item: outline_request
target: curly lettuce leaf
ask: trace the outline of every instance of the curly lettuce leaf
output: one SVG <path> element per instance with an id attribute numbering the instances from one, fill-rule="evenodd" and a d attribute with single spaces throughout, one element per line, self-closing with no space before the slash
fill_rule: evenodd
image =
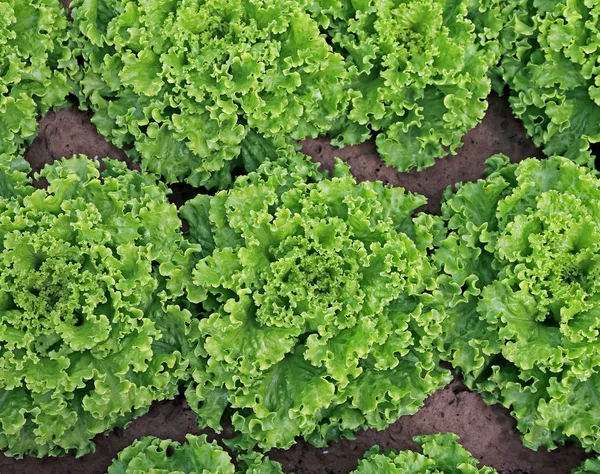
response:
<path id="1" fill-rule="evenodd" d="M 74 37 L 84 64 L 77 77 L 80 100 L 95 113 L 92 120 L 103 135 L 120 147 L 131 144 L 130 156 L 141 159 L 143 167 L 164 176 L 169 183 L 184 180 L 193 185 L 223 188 L 232 183 L 232 172 L 246 164 L 246 151 L 258 146 L 266 156 L 254 153 L 253 160 L 263 161 L 269 157 L 268 149 L 283 147 L 283 138 L 300 139 L 327 131 L 346 106 L 347 94 L 344 89 L 346 74 L 342 57 L 332 51 L 316 24 L 295 0 L 276 1 L 218 0 L 147 2 L 104 0 L 93 2 L 77 0 L 73 2 Z"/>
<path id="2" fill-rule="evenodd" d="M 600 473 L 600 459 L 596 458 L 597 459 L 589 459 L 584 462 L 581 466 L 573 470 L 571 474 L 596 474 Z"/>
<path id="3" fill-rule="evenodd" d="M 600 225 L 600 180 L 589 170 L 563 157 L 552 157 L 543 161 L 528 159 L 517 165 L 510 164 L 506 157 L 497 156 L 490 159 L 490 174 L 485 180 L 459 185 L 455 194 L 448 190 L 442 211 L 451 233 L 436 249 L 434 258 L 440 272 L 440 292 L 436 297 L 445 300 L 447 317 L 443 322 L 445 341 L 445 358 L 463 373 L 467 385 L 481 393 L 488 403 L 499 402 L 512 410 L 526 445 L 534 450 L 540 447 L 551 449 L 558 443 L 574 441 L 588 449 L 600 449 L 600 431 L 596 422 L 600 356 L 597 340 L 600 329 L 600 285 Z"/>
<path id="4" fill-rule="evenodd" d="M 249 452 L 249 453 L 237 456 L 238 474 L 283 474 L 282 466 L 278 462 L 272 461 L 265 456 L 257 452 Z"/>
<path id="5" fill-rule="evenodd" d="M 418 436 L 414 438 L 415 443 L 421 448 L 423 454 L 407 450 L 396 453 L 395 451 L 386 451 L 381 453 L 377 446 L 368 451 L 365 456 L 359 463 L 359 468 L 355 470 L 350 474 L 435 474 L 439 473 L 450 474 L 498 474 L 493 468 L 487 467 L 477 468 L 478 461 L 458 443 L 459 436 L 452 433 Z"/>
<path id="6" fill-rule="evenodd" d="M 542 147 L 547 155 L 562 155 L 582 164 L 594 167 L 594 157 L 591 151 L 591 144 L 600 142 L 600 83 L 598 79 L 600 4 L 589 0 L 579 2 L 560 0 L 549 2 L 539 2 L 532 0 L 509 0 L 503 10 L 506 25 L 502 31 L 501 41 L 503 54 L 498 72 L 510 90 L 510 102 L 515 115 L 523 121 L 527 132 L 537 146 Z"/>
<path id="7" fill-rule="evenodd" d="M 200 472 L 208 472 L 216 474 L 235 474 L 235 469 L 230 457 L 215 441 L 208 443 L 206 435 L 196 436 L 188 434 L 186 438 L 186 443 L 182 444 L 169 440 L 163 440 L 152 437 L 145 437 L 135 441 L 119 453 L 117 458 L 108 469 L 108 474 L 139 474 L 152 472 L 158 474 L 166 473 L 188 474 Z"/>
<path id="8" fill-rule="evenodd" d="M 355 431 L 369 427 L 382 429 L 402 415 L 414 413 L 431 393 L 449 382 L 450 372 L 440 368 L 434 342 L 441 332 L 440 315 L 435 309 L 424 310 L 424 302 L 435 288 L 435 270 L 426 253 L 432 248 L 438 220 L 411 217 L 426 199 L 379 183 L 357 183 L 339 161 L 332 178 L 325 178 L 307 158 L 298 154 L 284 156 L 278 163 L 264 163 L 257 171 L 237 179 L 232 189 L 209 196 L 198 196 L 184 205 L 180 214 L 190 222 L 190 242 L 201 243 L 204 254 L 193 270 L 193 284 L 188 287 L 188 298 L 205 309 L 197 321 L 197 345 L 190 357 L 193 381 L 186 394 L 202 425 L 220 429 L 220 417 L 229 406 L 233 409 L 232 422 L 238 436 L 231 444 L 240 449 L 289 447 L 299 435 L 320 447 L 335 439 L 352 437 Z"/>
<path id="9" fill-rule="evenodd" d="M 49 182 L 47 189 L 35 190 L 27 185 L 23 196 L 15 197 L 0 207 L 0 400 L 0 447 L 7 455 L 20 457 L 24 454 L 35 456 L 74 454 L 80 456 L 94 449 L 92 437 L 116 427 L 123 427 L 133 418 L 145 413 L 153 401 L 171 398 L 177 394 L 179 381 L 186 376 L 186 363 L 181 354 L 189 351 L 186 336 L 191 315 L 175 301 L 183 292 L 183 283 L 176 280 L 169 263 L 182 258 L 184 247 L 176 208 L 167 201 L 167 187 L 151 175 L 127 170 L 123 163 L 104 160 L 105 171 L 99 172 L 99 162 L 81 156 L 48 165 L 39 175 Z"/>
<path id="10" fill-rule="evenodd" d="M 376 0 L 367 3 L 348 0 L 329 0 L 325 2 L 307 1 L 309 9 L 331 39 L 334 47 L 345 57 L 350 76 L 349 83 L 351 102 L 347 113 L 334 124 L 330 134 L 337 145 L 353 145 L 375 136 L 378 151 L 385 162 L 401 171 L 425 168 L 434 164 L 435 159 L 454 152 L 461 144 L 461 137 L 480 122 L 487 107 L 486 99 L 491 89 L 488 71 L 499 59 L 499 45 L 497 39 L 502 23 L 499 14 L 499 4 L 496 0 L 478 1 L 417 0 L 401 1 Z"/>
<path id="11" fill-rule="evenodd" d="M 194 474 L 199 473 L 222 474 L 283 474 L 280 464 L 275 462 L 256 452 L 238 456 L 236 469 L 229 455 L 214 441 L 208 443 L 206 435 L 195 436 L 188 433 L 186 437 L 186 443 L 182 444 L 169 440 L 163 440 L 152 437 L 145 437 L 137 440 L 121 451 L 108 469 L 108 474 Z"/>
<path id="12" fill-rule="evenodd" d="M 58 0 L 13 0 L 0 2 L 0 155 L 21 153 L 34 138 L 37 132 L 37 118 L 45 113 L 51 108 L 65 105 L 67 95 L 71 89 L 66 73 L 77 66 L 67 45 L 68 32 L 66 15 Z"/>
<path id="13" fill-rule="evenodd" d="M 33 191 L 29 185 L 31 181 L 29 174 L 31 170 L 29 163 L 20 156 L 11 154 L 0 154 L 0 207 L 7 204 L 4 201 L 23 197 Z"/>

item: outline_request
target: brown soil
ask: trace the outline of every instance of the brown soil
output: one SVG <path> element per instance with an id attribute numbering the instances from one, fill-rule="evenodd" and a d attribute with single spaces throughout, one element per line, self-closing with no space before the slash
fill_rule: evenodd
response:
<path id="1" fill-rule="evenodd" d="M 111 158 L 127 162 L 130 168 L 140 169 L 139 165 L 128 159 L 124 151 L 107 142 L 96 130 L 95 126 L 90 121 L 90 113 L 78 110 L 75 106 L 56 112 L 50 112 L 39 121 L 39 134 L 25 152 L 25 159 L 30 163 L 33 173 L 37 173 L 47 164 L 65 157 L 82 154 L 94 159 Z"/>
<path id="2" fill-rule="evenodd" d="M 528 157 L 542 157 L 543 155 L 526 137 L 522 125 L 513 116 L 507 100 L 494 94 L 488 98 L 489 105 L 488 110 L 481 124 L 466 134 L 463 140 L 464 145 L 458 150 L 457 155 L 438 160 L 435 165 L 419 172 L 400 173 L 396 169 L 386 166 L 379 157 L 373 141 L 356 146 L 340 149 L 332 146 L 327 138 L 304 141 L 302 151 L 321 163 L 323 168 L 331 171 L 335 157 L 339 157 L 350 165 L 352 172 L 359 181 L 370 180 L 377 180 L 396 186 L 402 186 L 411 191 L 425 195 L 429 199 L 424 211 L 439 214 L 440 202 L 444 188 L 462 181 L 473 181 L 484 177 L 485 160 L 496 153 L 503 153 L 510 157 L 512 162 L 516 162 Z"/>
<path id="3" fill-rule="evenodd" d="M 488 406 L 475 394 L 467 390 L 458 379 L 431 397 L 416 415 L 403 417 L 387 429 L 379 432 L 372 430 L 357 434 L 357 440 L 334 443 L 326 449 L 317 449 L 301 441 L 289 450 L 272 450 L 269 456 L 281 462 L 285 471 L 300 474 L 345 474 L 354 469 L 365 451 L 375 444 L 398 450 L 415 447 L 411 440 L 414 435 L 450 431 L 460 434 L 463 445 L 485 464 L 494 467 L 502 474 L 567 474 L 587 457 L 582 449 L 565 447 L 552 452 L 528 450 L 522 446 L 515 424 L 508 411 L 499 406 Z M 331 169 L 334 156 L 338 156 L 350 164 L 353 173 L 360 180 L 378 179 L 393 185 L 400 185 L 429 197 L 427 211 L 438 213 L 442 191 L 448 186 L 460 181 L 474 180 L 483 177 L 484 160 L 496 152 L 506 153 L 515 161 L 540 154 L 525 137 L 522 127 L 512 116 L 506 100 L 492 96 L 488 113 L 481 125 L 467 134 L 457 156 L 439 160 L 436 165 L 419 173 L 399 173 L 381 162 L 372 143 L 339 150 L 329 145 L 325 138 L 303 142 L 303 150 L 326 168 Z M 182 398 L 173 401 L 155 404 L 146 415 L 132 422 L 129 427 L 97 438 L 97 452 L 77 459 L 71 456 L 38 460 L 30 458 L 16 460 L 0 455 L 0 474 L 103 474 L 117 453 L 135 439 L 148 434 L 183 441 L 185 433 L 199 433 L 193 414 Z M 97 134 L 86 113 L 71 108 L 47 115 L 40 123 L 40 134 L 25 155 L 37 172 L 44 163 L 69 155 L 82 153 L 92 157 L 109 157 L 124 159 L 124 153 L 106 142 Z M 180 187 L 176 187 L 174 201 L 183 201 Z M 218 439 L 222 436 L 209 432 L 211 438 Z"/>

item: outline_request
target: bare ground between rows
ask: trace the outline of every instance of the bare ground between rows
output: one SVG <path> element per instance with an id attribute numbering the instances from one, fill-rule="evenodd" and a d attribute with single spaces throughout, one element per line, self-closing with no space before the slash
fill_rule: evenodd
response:
<path id="1" fill-rule="evenodd" d="M 587 457 L 583 450 L 573 447 L 562 447 L 552 452 L 527 450 L 521 443 L 520 436 L 508 411 L 500 406 L 487 406 L 480 397 L 466 389 L 459 379 L 455 379 L 449 386 L 431 396 L 417 414 L 403 417 L 384 431 L 369 430 L 358 434 L 356 440 L 343 440 L 324 449 L 314 448 L 301 440 L 290 449 L 270 451 L 271 458 L 282 463 L 285 472 L 300 474 L 345 474 L 356 468 L 365 451 L 375 444 L 387 449 L 416 448 L 411 439 L 416 435 L 452 431 L 460 435 L 463 446 L 484 464 L 494 467 L 502 474 L 567 474 Z M 336 156 L 347 162 L 358 180 L 378 180 L 423 194 L 430 199 L 425 210 L 439 214 L 440 200 L 444 188 L 461 181 L 471 181 L 483 177 L 485 159 L 495 153 L 505 153 L 514 161 L 542 154 L 526 139 L 522 126 L 513 117 L 506 100 L 492 95 L 486 117 L 480 125 L 465 136 L 464 145 L 456 155 L 438 161 L 436 165 L 420 172 L 402 173 L 385 166 L 379 158 L 372 142 L 343 149 L 332 147 L 326 138 L 303 141 L 303 150 L 326 169 L 331 169 Z M 107 436 L 97 436 L 97 452 L 78 459 L 72 457 L 15 460 L 0 454 L 0 474 L 103 474 L 119 451 L 139 437 L 150 435 L 183 441 L 186 433 L 200 433 L 194 415 L 184 400 L 178 397 L 174 401 L 155 403 L 147 414 L 133 421 L 127 429 L 113 431 Z M 91 157 L 109 157 L 125 161 L 125 153 L 105 141 L 95 130 L 87 113 L 72 108 L 49 114 L 40 121 L 40 133 L 25 155 L 36 172 L 46 163 L 75 154 L 85 154 Z M 185 186 L 174 186 L 173 201 L 179 204 L 194 192 Z M 212 440 L 231 436 L 227 431 L 220 435 L 204 430 Z"/>

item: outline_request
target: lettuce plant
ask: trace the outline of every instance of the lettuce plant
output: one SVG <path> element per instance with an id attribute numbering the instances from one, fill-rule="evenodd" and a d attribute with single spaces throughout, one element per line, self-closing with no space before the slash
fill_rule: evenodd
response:
<path id="1" fill-rule="evenodd" d="M 352 0 L 328 0 L 324 1 L 307 1 L 313 14 L 347 63 L 351 101 L 348 111 L 333 126 L 331 133 L 337 145 L 357 144 L 376 134 L 377 149 L 385 163 L 404 171 L 414 168 L 420 169 L 433 165 L 436 158 L 452 153 L 461 145 L 461 137 L 480 122 L 487 107 L 486 99 L 491 89 L 491 82 L 487 75 L 489 68 L 495 64 L 499 56 L 497 37 L 501 24 L 497 0 L 378 0 L 357 2 Z"/>
<path id="2" fill-rule="evenodd" d="M 0 5 L 0 154 L 11 154 L 23 151 L 24 147 L 32 141 L 37 132 L 37 117 L 46 113 L 52 107 L 64 105 L 66 97 L 70 89 L 67 79 L 66 70 L 74 67 L 75 62 L 67 45 L 67 20 L 59 0 L 1 0 Z"/>
<path id="3" fill-rule="evenodd" d="M 528 159 L 519 164 L 509 164 L 507 157 L 497 156 L 489 159 L 490 173 L 486 180 L 460 185 L 454 195 L 448 189 L 442 211 L 451 232 L 439 247 L 435 258 L 440 270 L 441 297 L 447 304 L 447 317 L 444 322 L 446 357 L 464 375 L 466 384 L 483 394 L 487 402 L 499 402 L 511 409 L 524 436 L 525 445 L 533 449 L 540 447 L 554 448 L 556 442 L 576 441 L 587 449 L 600 450 L 600 407 L 597 402 L 597 394 L 600 389 L 600 347 L 598 340 L 600 325 L 600 182 L 590 170 L 562 157 L 552 157 L 546 160 Z"/>
<path id="4" fill-rule="evenodd" d="M 260 136 L 273 137 L 277 143 L 280 136 L 300 139 L 326 131 L 346 105 L 347 94 L 343 89 L 346 75 L 342 58 L 331 50 L 315 23 L 296 0 L 169 0 L 158 2 L 125 0 L 100 0 L 93 2 L 74 0 L 73 5 L 74 35 L 84 63 L 79 80 L 82 103 L 94 111 L 93 121 L 100 132 L 118 146 L 132 145 L 129 155 L 141 158 L 143 167 L 161 174 L 170 182 L 185 180 L 191 184 L 224 187 L 231 183 L 231 169 L 241 164 L 239 157 L 247 137 L 253 144 Z"/>
<path id="5" fill-rule="evenodd" d="M 458 443 L 459 437 L 453 433 L 418 436 L 414 438 L 415 443 L 421 448 L 422 454 L 408 450 L 397 453 L 393 451 L 380 453 L 377 446 L 367 452 L 364 459 L 360 461 L 359 467 L 350 474 L 436 474 L 440 473 L 447 474 L 497 474 L 497 470 L 487 467 L 477 468 L 478 461 Z"/>
<path id="6" fill-rule="evenodd" d="M 80 456 L 94 449 L 91 438 L 115 427 L 123 427 L 133 418 L 145 412 L 154 400 L 171 398 L 177 393 L 179 379 L 184 376 L 186 365 L 180 354 L 187 351 L 185 336 L 191 314 L 172 302 L 182 291 L 179 279 L 171 279 L 168 264 L 181 250 L 180 222 L 176 208 L 167 201 L 167 188 L 153 176 L 127 170 L 123 163 L 105 160 L 105 171 L 99 172 L 99 163 L 82 156 L 48 165 L 40 174 L 49 182 L 47 189 L 35 189 L 22 181 L 27 179 L 24 173 L 5 174 L 0 166 L 0 261 L 0 448 L 12 456 L 60 455 L 70 452 Z M 4 179 L 20 192 L 9 199 L 5 197 Z M 16 159 L 15 169 L 23 165 Z"/>
<path id="7" fill-rule="evenodd" d="M 220 419 L 227 408 L 231 408 L 233 429 L 239 434 L 233 445 L 239 448 L 289 447 L 298 435 L 319 446 L 367 427 L 382 429 L 402 415 L 416 412 L 427 396 L 450 381 L 450 372 L 441 368 L 433 343 L 441 331 L 439 312 L 423 307 L 436 285 L 435 270 L 427 255 L 442 224 L 431 216 L 421 215 L 413 221 L 412 212 L 426 202 L 425 198 L 378 182 L 357 184 L 341 161 L 337 163 L 334 178 L 325 178 L 304 155 L 290 153 L 280 159 L 288 165 L 264 163 L 258 171 L 237 179 L 232 189 L 210 196 L 200 195 L 185 204 L 180 213 L 190 224 L 190 240 L 202 246 L 203 254 L 195 265 L 189 299 L 202 304 L 205 311 L 194 328 L 198 343 L 191 360 L 193 383 L 186 393 L 202 424 L 220 430 Z"/>
<path id="8" fill-rule="evenodd" d="M 600 4 L 592 0 L 577 2 L 566 0 L 543 1 L 527 0 L 508 0 L 504 9 L 506 24 L 502 34 L 503 56 L 499 72 L 510 89 L 510 102 L 515 115 L 522 120 L 528 133 L 537 146 L 543 146 L 546 155 L 558 154 L 572 159 L 581 164 L 593 165 L 594 158 L 590 150 L 590 144 L 600 141 L 600 81 L 598 73 L 598 62 L 600 58 Z"/>
<path id="9" fill-rule="evenodd" d="M 207 473 L 214 474 L 283 474 L 281 466 L 258 453 L 252 453 L 238 456 L 237 461 L 238 468 L 236 469 L 229 456 L 215 441 L 208 443 L 206 435 L 196 436 L 186 435 L 187 444 L 182 444 L 169 440 L 163 440 L 152 437 L 145 437 L 138 440 L 120 452 L 117 459 L 110 466 L 107 474 L 166 474 L 170 473 L 185 474 Z"/>

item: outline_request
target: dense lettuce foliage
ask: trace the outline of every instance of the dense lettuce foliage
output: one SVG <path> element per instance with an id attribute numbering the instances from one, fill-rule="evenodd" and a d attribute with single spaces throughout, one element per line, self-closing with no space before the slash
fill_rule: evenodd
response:
<path id="1" fill-rule="evenodd" d="M 478 461 L 456 441 L 460 438 L 452 433 L 439 434 L 420 436 L 414 438 L 415 443 L 421 448 L 422 454 L 407 450 L 398 453 L 391 451 L 380 453 L 377 446 L 367 452 L 364 459 L 360 461 L 359 467 L 350 474 L 436 474 L 440 473 L 447 474 L 498 474 L 494 469 L 487 467 L 477 468 Z"/>
<path id="2" fill-rule="evenodd" d="M 492 84 L 486 73 L 499 58 L 498 34 L 501 24 L 497 0 L 375 0 L 371 1 L 335 0 L 316 1 L 305 0 L 338 51 L 345 57 L 350 76 L 349 85 L 352 99 L 348 112 L 335 123 L 331 133 L 336 144 L 355 144 L 366 140 L 376 133 L 377 148 L 385 163 L 404 171 L 414 168 L 420 169 L 433 165 L 436 158 L 455 152 L 464 134 L 481 121 L 487 106 L 486 100 Z"/>
<path id="3" fill-rule="evenodd" d="M 600 457 L 595 459 L 589 459 L 584 462 L 581 466 L 573 470 L 571 474 L 600 474 Z"/>
<path id="4" fill-rule="evenodd" d="M 527 131 L 537 146 L 543 146 L 547 155 L 557 154 L 570 158 L 581 164 L 593 164 L 594 159 L 589 144 L 600 141 L 600 81 L 599 77 L 600 45 L 600 3 L 593 0 L 572 1 L 568 0 L 539 1 L 533 0 L 508 0 L 504 10 L 506 25 L 502 34 L 503 57 L 500 70 L 503 79 L 510 89 L 510 100 L 514 113 L 523 121 Z"/>
<path id="5" fill-rule="evenodd" d="M 382 429 L 402 415 L 416 412 L 427 396 L 450 381 L 449 371 L 441 369 L 433 343 L 441 331 L 439 312 L 424 309 L 424 301 L 435 287 L 435 268 L 426 255 L 442 222 L 424 214 L 413 220 L 412 212 L 426 202 L 422 196 L 407 193 L 401 188 L 384 187 L 380 182 L 356 184 L 345 165 L 338 162 L 333 179 L 326 179 L 305 156 L 291 153 L 283 159 L 288 167 L 266 162 L 257 172 L 238 178 L 231 190 L 211 196 L 201 195 L 188 202 L 180 213 L 190 224 L 192 241 L 201 244 L 204 253 L 195 268 L 188 298 L 203 305 L 206 312 L 197 322 L 198 343 L 192 362 L 194 383 L 186 393 L 192 407 L 196 409 L 201 424 L 220 430 L 220 419 L 227 407 L 233 408 L 232 425 L 239 435 L 233 444 L 237 447 L 289 447 L 298 435 L 317 445 L 322 445 L 367 427 Z"/>
<path id="6" fill-rule="evenodd" d="M 5 205 L 2 201 L 23 197 L 29 193 L 30 189 L 29 185 L 31 180 L 28 176 L 30 169 L 29 164 L 20 156 L 8 154 L 4 155 L 0 154 L 0 211 L 3 210 Z"/>
<path id="7" fill-rule="evenodd" d="M 441 245 L 435 257 L 441 272 L 442 297 L 447 303 L 448 316 L 444 322 L 447 359 L 464 374 L 467 385 L 480 392 L 488 402 L 499 402 L 511 409 L 524 436 L 525 446 L 553 448 L 556 442 L 576 441 L 588 449 L 600 450 L 600 438 L 598 394 L 600 387 L 600 346 L 598 342 L 600 323 L 600 182 L 589 170 L 561 157 L 552 157 L 543 161 L 528 159 L 518 165 L 509 164 L 507 157 L 497 156 L 489 160 L 491 174 L 487 179 L 461 185 L 453 196 L 449 189 L 442 210 L 450 229 L 450 235 Z"/>
<path id="8" fill-rule="evenodd" d="M 120 452 L 117 459 L 110 466 L 107 474 L 198 474 L 202 473 L 219 474 L 283 474 L 281 466 L 258 453 L 253 453 L 238 456 L 238 468 L 236 469 L 229 455 L 214 442 L 208 443 L 206 435 L 196 436 L 186 435 L 187 444 L 182 444 L 169 440 L 163 440 L 152 437 L 145 437 L 138 440 Z"/>
<path id="9" fill-rule="evenodd" d="M 342 57 L 333 52 L 318 28 L 297 0 L 168 0 L 164 1 L 100 0 L 94 2 L 75 0 L 73 13 L 76 41 L 84 63 L 79 80 L 81 98 L 95 113 L 92 120 L 100 132 L 118 146 L 133 145 L 129 155 L 141 158 L 143 166 L 166 177 L 169 182 L 184 180 L 193 185 L 226 187 L 231 181 L 231 168 L 237 165 L 246 136 L 253 142 L 260 136 L 300 139 L 326 131 L 347 104 L 347 94 L 343 89 L 346 75 Z"/>
<path id="10" fill-rule="evenodd" d="M 37 117 L 46 113 L 52 107 L 64 105 L 70 86 L 67 81 L 66 70 L 75 67 L 75 62 L 66 44 L 67 34 L 67 23 L 66 16 L 58 0 L 0 0 L 0 155 L 21 152 L 33 139 L 37 132 Z"/>
<path id="11" fill-rule="evenodd" d="M 191 314 L 171 302 L 182 292 L 182 282 L 170 277 L 172 257 L 182 254 L 182 237 L 176 208 L 167 201 L 167 188 L 153 176 L 127 170 L 123 163 L 105 160 L 105 171 L 99 172 L 99 163 L 82 156 L 48 165 L 40 175 L 49 182 L 47 189 L 35 189 L 27 184 L 24 173 L 13 174 L 9 180 L 0 166 L 0 253 L 0 447 L 9 455 L 61 455 L 71 451 L 79 456 L 94 449 L 91 438 L 112 428 L 125 426 L 132 418 L 145 412 L 153 401 L 173 397 L 187 364 L 180 355 L 187 351 L 185 338 Z M 14 160 L 14 168 L 22 168 L 22 160 Z M 15 193 L 5 186 L 5 181 L 14 184 Z M 4 200 L 5 188 L 12 198 Z"/>

